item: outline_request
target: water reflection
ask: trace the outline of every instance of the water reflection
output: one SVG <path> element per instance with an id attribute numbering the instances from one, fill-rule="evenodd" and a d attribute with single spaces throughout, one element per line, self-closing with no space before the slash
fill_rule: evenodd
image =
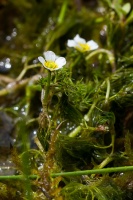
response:
<path id="1" fill-rule="evenodd" d="M 14 175 L 16 170 L 15 169 L 13 162 L 9 159 L 11 158 L 7 159 L 7 160 L 3 162 L 4 161 L 0 161 L 0 175 Z"/>
<path id="2" fill-rule="evenodd" d="M 72 122 L 64 122 L 61 127 L 59 132 L 62 134 L 68 134 L 69 133 L 76 128 L 76 124 L 75 124 Z"/>

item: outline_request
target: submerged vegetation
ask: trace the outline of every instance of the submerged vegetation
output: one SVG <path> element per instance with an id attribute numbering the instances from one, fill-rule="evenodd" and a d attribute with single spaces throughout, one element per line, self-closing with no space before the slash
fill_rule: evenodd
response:
<path id="1" fill-rule="evenodd" d="M 83 0 L 51 0 L 47 1 L 43 0 L 1 0 L 0 6 L 0 94 L 0 199 L 5 200 L 9 199 L 14 200 L 20 199 L 31 200 L 51 199 L 60 200 L 129 200 L 133 199 L 133 106 L 133 8 L 133 4 L 131 0 L 91 0 L 87 1 Z"/>

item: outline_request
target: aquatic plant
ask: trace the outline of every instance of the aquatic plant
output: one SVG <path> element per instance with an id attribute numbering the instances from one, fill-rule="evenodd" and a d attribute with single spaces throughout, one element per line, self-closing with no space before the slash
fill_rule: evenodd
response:
<path id="1" fill-rule="evenodd" d="M 132 182 L 133 160 L 133 138 L 132 134 L 133 130 L 132 126 L 133 114 L 133 55 L 133 25 L 132 27 L 133 19 L 132 1 L 116 0 L 87 1 L 51 0 L 47 1 L 41 0 L 31 0 L 30 2 L 26 0 L 9 0 L 5 0 L 0 3 L 1 14 L 0 15 L 0 22 L 4 21 L 6 23 L 0 23 L 0 41 L 1 45 L 0 52 L 0 124 L 0 199 L 26 199 L 30 200 L 39 199 L 73 200 L 78 199 L 95 200 L 129 200 L 133 198 L 133 186 Z"/>

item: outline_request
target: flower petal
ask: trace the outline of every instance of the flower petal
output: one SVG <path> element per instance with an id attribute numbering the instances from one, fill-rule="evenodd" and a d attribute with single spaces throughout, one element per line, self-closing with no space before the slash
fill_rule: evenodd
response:
<path id="1" fill-rule="evenodd" d="M 93 50 L 98 48 L 98 44 L 92 40 L 91 40 L 86 43 L 90 46 L 90 50 Z"/>
<path id="2" fill-rule="evenodd" d="M 76 46 L 76 42 L 73 40 L 68 40 L 67 45 L 69 47 L 75 47 Z"/>
<path id="3" fill-rule="evenodd" d="M 39 55 L 38 59 L 44 66 L 45 61 L 46 60 L 42 57 L 40 56 Z"/>
<path id="4" fill-rule="evenodd" d="M 77 43 L 85 44 L 86 42 L 86 40 L 80 37 L 78 33 L 74 38 L 74 41 Z"/>
<path id="5" fill-rule="evenodd" d="M 58 65 L 58 68 L 56 70 L 63 67 L 66 63 L 66 59 L 64 57 L 61 57 L 57 58 L 58 59 L 54 62 Z"/>
<path id="6" fill-rule="evenodd" d="M 55 53 L 51 51 L 46 51 L 48 52 L 44 52 L 44 56 L 47 62 L 48 61 L 55 61 L 56 57 Z"/>

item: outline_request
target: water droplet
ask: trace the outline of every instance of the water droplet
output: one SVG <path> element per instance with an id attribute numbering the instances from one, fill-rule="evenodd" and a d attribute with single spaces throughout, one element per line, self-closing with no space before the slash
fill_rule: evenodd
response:
<path id="1" fill-rule="evenodd" d="M 17 36 L 17 32 L 16 28 L 14 28 L 12 33 L 11 34 L 12 37 L 16 37 Z"/>
<path id="2" fill-rule="evenodd" d="M 27 114 L 27 105 L 25 105 L 25 106 L 21 108 L 21 114 L 26 116 Z"/>
<path id="3" fill-rule="evenodd" d="M 11 36 L 6 36 L 6 40 L 9 41 L 11 40 Z"/>
<path id="4" fill-rule="evenodd" d="M 33 64 L 37 64 L 38 63 L 38 59 L 34 59 L 33 62 Z"/>
<path id="5" fill-rule="evenodd" d="M 11 34 L 6 36 L 6 41 L 10 41 L 15 37 L 17 36 L 17 29 L 15 28 L 14 27 L 11 33 Z"/>
<path id="6" fill-rule="evenodd" d="M 10 70 L 12 66 L 10 60 L 10 58 L 5 58 L 1 60 L 0 63 L 0 73 L 8 73 Z"/>
<path id="7" fill-rule="evenodd" d="M 19 110 L 19 108 L 20 107 L 16 106 L 14 108 L 15 111 Z"/>
<path id="8" fill-rule="evenodd" d="M 37 134 L 37 130 L 34 130 L 33 133 L 34 136 L 38 135 Z"/>

